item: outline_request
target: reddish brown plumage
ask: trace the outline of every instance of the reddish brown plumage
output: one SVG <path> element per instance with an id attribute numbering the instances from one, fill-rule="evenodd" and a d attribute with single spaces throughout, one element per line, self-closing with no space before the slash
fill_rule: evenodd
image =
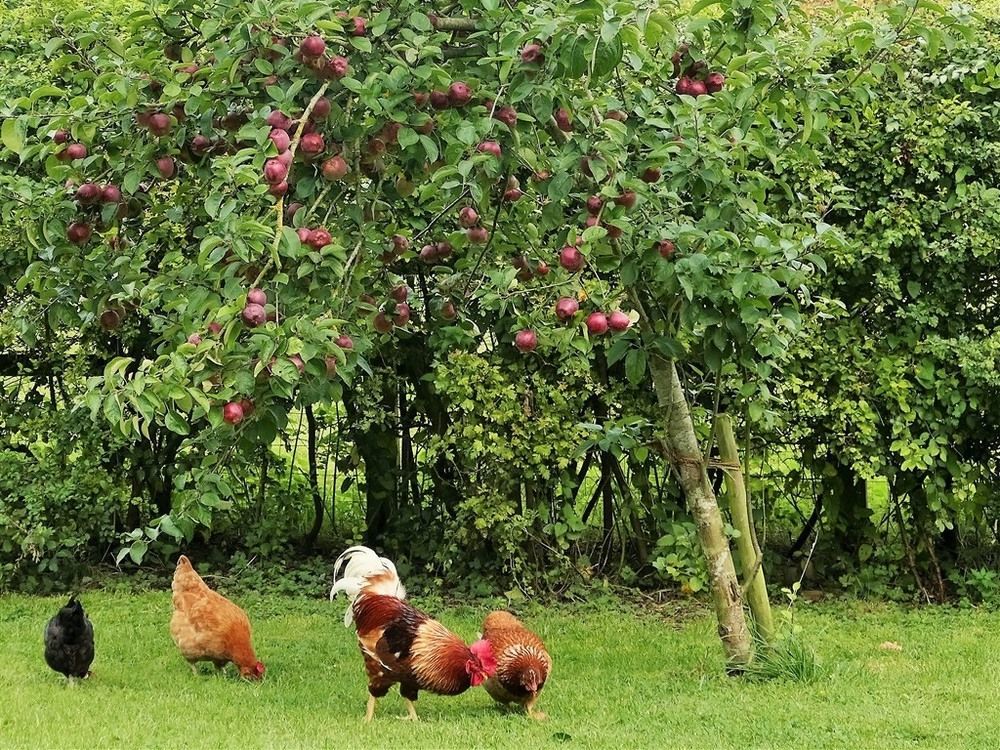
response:
<path id="1" fill-rule="evenodd" d="M 250 623 L 246 614 L 241 608 L 208 587 L 194 569 L 186 556 L 182 555 L 178 561 L 172 584 L 173 613 L 170 624 L 171 635 L 184 657 L 192 666 L 198 661 L 211 661 L 220 669 L 229 661 L 237 665 L 242 676 L 257 680 L 264 675 L 264 665 L 257 660 L 252 644 Z"/>
<path id="2" fill-rule="evenodd" d="M 508 612 L 494 611 L 487 616 L 483 625 L 483 638 L 490 643 L 497 662 L 496 674 L 483 684 L 494 699 L 502 703 L 516 702 L 525 707 L 529 714 L 533 716 L 533 707 L 551 672 L 552 660 L 540 638 L 525 627 L 518 619 Z"/>
<path id="3" fill-rule="evenodd" d="M 416 701 L 418 690 L 424 690 L 443 695 L 456 695 L 468 689 L 473 681 L 469 665 L 475 661 L 474 655 L 461 639 L 442 625 L 406 602 L 394 597 L 362 592 L 353 604 L 353 614 L 368 676 L 370 694 L 376 698 L 384 696 L 393 684 L 399 683 L 401 695 Z"/>

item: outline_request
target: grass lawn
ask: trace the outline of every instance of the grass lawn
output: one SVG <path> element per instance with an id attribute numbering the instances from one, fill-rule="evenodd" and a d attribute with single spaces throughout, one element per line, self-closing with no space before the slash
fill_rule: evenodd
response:
<path id="1" fill-rule="evenodd" d="M 242 598 L 254 624 L 258 654 L 268 667 L 267 679 L 258 686 L 209 672 L 196 679 L 174 648 L 168 633 L 169 594 L 88 594 L 83 598 L 98 635 L 94 678 L 70 689 L 43 662 L 41 636 L 44 624 L 63 598 L 0 597 L 0 747 L 175 748 L 267 747 L 386 748 L 732 748 L 995 748 L 1000 712 L 1000 689 L 993 657 L 1000 647 L 1000 615 L 943 610 L 912 610 L 857 604 L 804 605 L 798 616 L 825 667 L 825 674 L 811 683 L 741 681 L 722 676 L 721 653 L 707 612 L 677 619 L 606 608 L 529 608 L 524 617 L 546 640 L 554 657 L 554 673 L 539 705 L 551 718 L 542 724 L 495 708 L 482 688 L 452 699 L 423 694 L 418 703 L 421 723 L 400 722 L 405 707 L 395 691 L 381 703 L 373 726 L 361 723 L 366 694 L 362 663 L 352 634 L 342 624 L 343 603 L 263 596 Z M 445 611 L 440 618 L 467 638 L 475 636 L 484 611 L 462 608 Z M 877 646 L 886 639 L 902 644 L 903 652 L 880 651 Z"/>

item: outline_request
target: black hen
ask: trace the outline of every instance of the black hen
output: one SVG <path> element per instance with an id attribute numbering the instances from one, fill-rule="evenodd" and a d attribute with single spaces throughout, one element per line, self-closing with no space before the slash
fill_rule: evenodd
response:
<path id="1" fill-rule="evenodd" d="M 69 601 L 49 622 L 45 631 L 45 658 L 48 665 L 54 670 L 69 678 L 78 677 L 83 678 L 89 676 L 89 669 L 95 655 L 93 626 L 87 617 L 83 607 L 74 594 Z"/>

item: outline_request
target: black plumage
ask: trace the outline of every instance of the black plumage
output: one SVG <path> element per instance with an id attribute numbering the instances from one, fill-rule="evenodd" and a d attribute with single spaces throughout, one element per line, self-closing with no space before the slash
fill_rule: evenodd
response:
<path id="1" fill-rule="evenodd" d="M 95 655 L 93 626 L 87 617 L 82 605 L 74 595 L 64 607 L 48 622 L 45 632 L 45 658 L 47 663 L 53 670 L 62 674 L 68 678 L 88 676 Z"/>

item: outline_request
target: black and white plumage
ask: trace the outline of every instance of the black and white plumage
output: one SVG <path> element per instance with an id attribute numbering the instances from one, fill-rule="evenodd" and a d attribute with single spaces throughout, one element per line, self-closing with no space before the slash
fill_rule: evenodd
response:
<path id="1" fill-rule="evenodd" d="M 77 597 L 73 595 L 68 602 L 47 624 L 44 635 L 45 649 L 44 653 L 46 662 L 53 670 L 62 674 L 68 678 L 84 678 L 89 676 L 95 653 L 93 627 Z"/>

